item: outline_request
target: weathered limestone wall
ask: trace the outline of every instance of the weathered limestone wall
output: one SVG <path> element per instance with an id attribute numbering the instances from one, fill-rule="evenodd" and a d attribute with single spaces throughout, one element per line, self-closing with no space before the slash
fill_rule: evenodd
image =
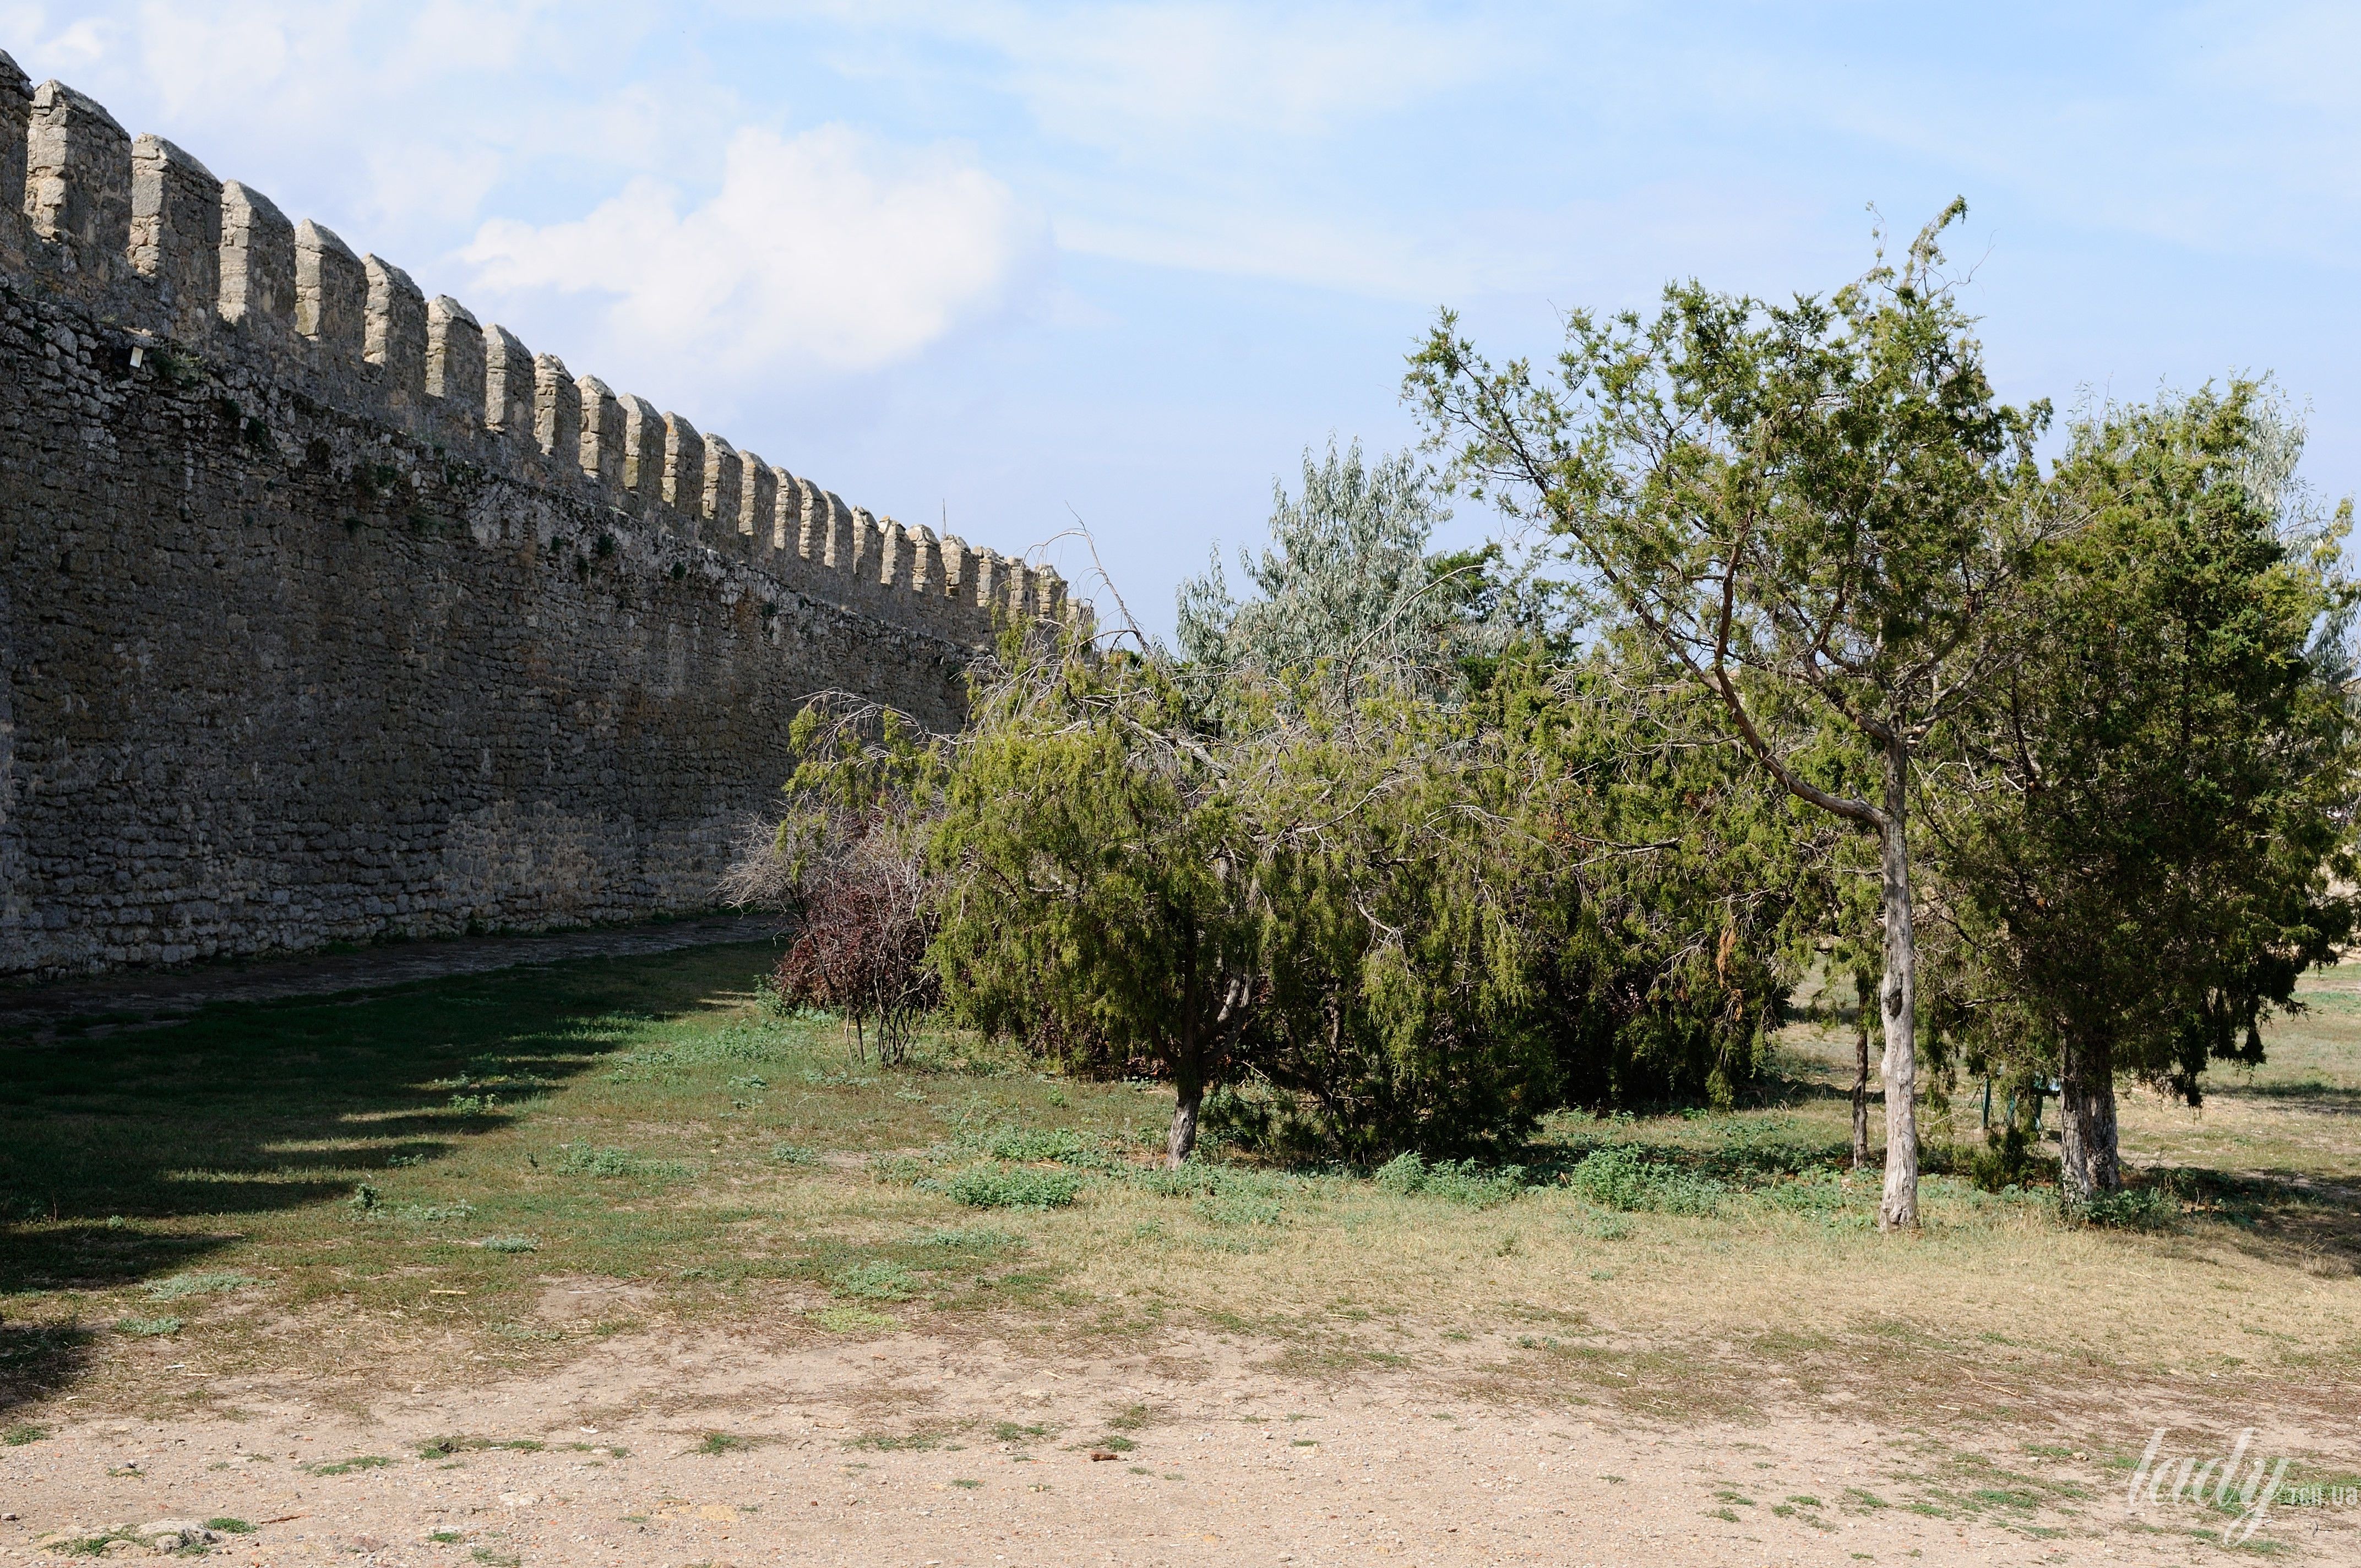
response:
<path id="1" fill-rule="evenodd" d="M 842 689 L 893 704 L 936 726 L 957 722 L 965 663 L 1009 619 L 1087 618 L 1051 574 L 869 516 L 816 485 L 566 367 L 313 224 L 291 225 L 254 191 L 220 182 L 169 142 L 126 136 L 97 104 L 53 82 L 34 91 L 0 54 L 0 191 L 22 178 L 22 213 L 0 205 L 0 976 L 36 976 L 482 926 L 534 928 L 706 907 L 739 823 L 776 798 L 787 720 L 809 694 Z"/>

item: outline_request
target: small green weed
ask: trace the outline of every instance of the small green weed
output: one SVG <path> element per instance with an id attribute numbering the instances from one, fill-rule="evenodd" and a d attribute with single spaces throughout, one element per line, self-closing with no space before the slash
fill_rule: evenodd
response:
<path id="1" fill-rule="evenodd" d="M 2125 1188 L 2114 1192 L 2098 1194 L 2078 1209 L 2069 1206 L 2070 1215 L 2095 1227 L 2133 1230 L 2153 1230 L 2170 1223 L 2180 1218 L 2180 1201 L 2169 1192 L 2158 1188 Z"/>
<path id="2" fill-rule="evenodd" d="M 1081 1187 L 1080 1179 L 1066 1172 L 976 1166 L 934 1186 L 945 1195 L 969 1207 L 1042 1210 L 1071 1205 Z"/>
<path id="3" fill-rule="evenodd" d="M 1717 1212 L 1727 1189 L 1720 1183 L 1664 1163 L 1649 1161 L 1630 1146 L 1617 1145 L 1596 1149 L 1567 1176 L 1567 1184 L 1582 1196 L 1607 1208 L 1630 1212 L 1645 1210 L 1676 1214 L 1708 1215 Z"/>
<path id="4" fill-rule="evenodd" d="M 479 1245 L 486 1250 L 504 1254 L 522 1254 L 536 1251 L 539 1245 L 537 1238 L 522 1235 L 486 1236 Z"/>
<path id="5" fill-rule="evenodd" d="M 353 1456 L 339 1462 L 305 1464 L 299 1467 L 309 1474 L 318 1476 L 337 1475 L 390 1466 L 395 1462 L 383 1456 L 365 1454 Z"/>
<path id="6" fill-rule="evenodd" d="M 1486 1173 L 1472 1160 L 1428 1162 L 1414 1152 L 1405 1152 L 1378 1168 L 1370 1179 L 1378 1190 L 1403 1196 L 1429 1196 L 1481 1208 L 1494 1206 L 1512 1199 L 1522 1185 L 1524 1174 L 1521 1167 L 1509 1166 Z"/>
<path id="7" fill-rule="evenodd" d="M 1282 1206 L 1274 1200 L 1244 1193 L 1222 1193 L 1199 1201 L 1194 1206 L 1199 1217 L 1210 1223 L 1222 1226 L 1277 1226 L 1282 1220 Z"/>
<path id="8" fill-rule="evenodd" d="M 146 1286 L 146 1292 L 150 1299 L 161 1301 L 203 1295 L 225 1293 L 259 1281 L 247 1275 L 233 1272 L 179 1273 Z"/>
<path id="9" fill-rule="evenodd" d="M 843 1268 L 829 1277 L 829 1287 L 834 1293 L 861 1299 L 898 1302 L 911 1299 L 917 1282 L 908 1271 L 888 1261 L 875 1260 Z"/>
<path id="10" fill-rule="evenodd" d="M 207 1528 L 221 1533 L 240 1535 L 256 1533 L 257 1526 L 241 1519 L 225 1516 L 209 1519 L 205 1522 Z"/>
<path id="11" fill-rule="evenodd" d="M 510 1450 L 525 1453 L 541 1453 L 546 1445 L 539 1440 L 524 1439 L 502 1440 L 464 1435 L 447 1435 L 428 1440 L 416 1445 L 416 1454 L 423 1460 L 453 1457 L 462 1453 L 492 1450 Z"/>
<path id="12" fill-rule="evenodd" d="M 693 1174 L 691 1166 L 683 1161 L 646 1157 L 619 1147 L 595 1148 L 582 1141 L 561 1146 L 555 1154 L 555 1166 L 561 1173 L 585 1175 L 598 1179 L 679 1179 Z"/>
<path id="13" fill-rule="evenodd" d="M 0 1443 L 13 1447 L 26 1445 L 47 1439 L 51 1435 L 48 1428 L 31 1424 L 18 1424 L 0 1432 Z"/>
<path id="14" fill-rule="evenodd" d="M 163 1337 L 179 1333 L 185 1325 L 181 1318 L 170 1316 L 146 1319 L 126 1317 L 118 1320 L 114 1326 L 118 1332 L 137 1337 Z"/>
<path id="15" fill-rule="evenodd" d="M 717 1455 L 752 1450 L 758 1445 L 752 1439 L 721 1431 L 708 1431 L 701 1442 L 690 1452 L 706 1455 Z"/>
<path id="16" fill-rule="evenodd" d="M 984 1226 L 937 1229 L 916 1237 L 917 1245 L 930 1247 L 983 1252 L 994 1252 L 1017 1245 L 1020 1239 L 1009 1233 Z"/>
<path id="17" fill-rule="evenodd" d="M 829 1332 L 845 1333 L 894 1329 L 899 1327 L 898 1321 L 890 1317 L 861 1307 L 837 1306 L 819 1310 L 809 1314 L 812 1320 Z"/>
<path id="18" fill-rule="evenodd" d="M 1051 1161 L 1069 1162 L 1084 1157 L 1089 1146 L 1074 1133 L 1060 1129 L 1032 1128 L 1005 1130 L 990 1138 L 985 1146 L 997 1158 L 1012 1161 Z"/>

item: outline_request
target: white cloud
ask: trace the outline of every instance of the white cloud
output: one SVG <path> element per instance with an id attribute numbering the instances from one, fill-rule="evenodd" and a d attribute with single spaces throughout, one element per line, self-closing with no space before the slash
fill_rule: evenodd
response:
<path id="1" fill-rule="evenodd" d="M 1314 137 L 1408 106 L 1490 75 L 1503 53 L 1498 28 L 1465 12 L 1444 18 L 1400 4 L 1237 4 L 1231 0 L 1152 0 L 1144 4 L 1027 5 L 997 0 L 823 0 L 790 9 L 826 15 L 856 37 L 967 46 L 994 59 L 987 78 L 1020 100 L 1044 130 L 1074 142 L 1152 156 L 1173 151 L 1171 138 L 1278 135 Z M 924 62 L 891 48 L 877 59 L 851 63 L 877 75 L 904 75 Z"/>
<path id="2" fill-rule="evenodd" d="M 729 142 L 719 192 L 686 212 L 671 187 L 642 178 L 579 220 L 536 226 L 505 219 L 487 223 L 463 253 L 492 296 L 538 289 L 604 294 L 604 347 L 625 366 L 692 363 L 743 385 L 757 378 L 798 378 L 797 371 L 864 371 L 903 360 L 1004 305 L 1046 247 L 1042 225 L 1005 187 L 962 155 L 945 149 L 898 150 L 833 124 L 788 138 L 761 128 L 740 129 Z"/>
<path id="3" fill-rule="evenodd" d="M 1485 30 L 1465 22 L 1444 23 L 1394 7 L 1361 5 L 1296 10 L 1185 0 L 1174 4 L 1073 9 L 1045 15 L 989 8 L 970 13 L 968 26 L 1007 51 L 1009 81 L 1047 129 L 1082 140 L 1104 143 L 1210 130 L 1321 135 L 1346 122 L 1389 113 L 1479 78 L 1489 67 L 1493 46 Z"/>

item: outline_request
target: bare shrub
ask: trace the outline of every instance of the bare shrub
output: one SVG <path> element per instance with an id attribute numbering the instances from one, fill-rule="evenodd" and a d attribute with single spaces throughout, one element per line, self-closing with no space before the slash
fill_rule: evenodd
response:
<path id="1" fill-rule="evenodd" d="M 939 1003 L 941 989 L 926 956 L 935 930 L 930 878 L 915 830 L 911 769 L 925 764 L 924 742 L 898 714 L 873 707 L 817 702 L 798 718 L 792 739 L 804 761 L 787 787 L 795 807 L 777 824 L 754 824 L 719 888 L 734 905 L 775 910 L 791 917 L 796 937 L 774 975 L 780 1003 L 831 1011 L 842 1017 L 851 1052 L 865 1061 L 872 1035 L 884 1064 L 904 1058 L 917 1022 Z"/>
<path id="2" fill-rule="evenodd" d="M 881 1061 L 892 1064 L 905 1056 L 917 1023 L 940 998 L 935 973 L 924 961 L 933 930 L 924 869 L 893 832 L 873 830 L 860 833 L 842 853 L 805 879 L 798 934 L 778 965 L 775 980 L 783 1002 L 838 1012 L 846 1022 L 854 1053 L 865 1059 L 868 1035 L 873 1031 Z"/>

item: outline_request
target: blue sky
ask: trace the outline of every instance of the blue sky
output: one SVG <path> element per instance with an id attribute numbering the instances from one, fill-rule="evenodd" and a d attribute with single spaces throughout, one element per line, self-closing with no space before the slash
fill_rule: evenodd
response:
<path id="1" fill-rule="evenodd" d="M 2361 6 L 2320 5 L 1451 5 L 711 4 L 522 1 L 0 4 L 0 42 L 35 79 L 61 78 L 200 157 L 566 359 L 880 511 L 1015 551 L 1084 521 L 1123 598 L 1151 630 L 1170 627 L 1172 587 L 1208 551 L 1259 538 L 1273 480 L 1332 432 L 1389 448 L 1418 434 L 1397 396 L 1403 358 L 1440 305 L 1454 305 L 1494 356 L 1550 351 L 1565 308 L 1643 304 L 1673 276 L 1769 294 L 1834 288 L 1869 264 L 1871 204 L 1905 233 L 1960 193 L 1971 209 L 1955 247 L 2004 393 L 2065 403 L 2268 369 L 2312 413 L 2312 480 L 2334 496 L 2360 485 L 2361 385 L 2348 362 L 2361 335 Z"/>

